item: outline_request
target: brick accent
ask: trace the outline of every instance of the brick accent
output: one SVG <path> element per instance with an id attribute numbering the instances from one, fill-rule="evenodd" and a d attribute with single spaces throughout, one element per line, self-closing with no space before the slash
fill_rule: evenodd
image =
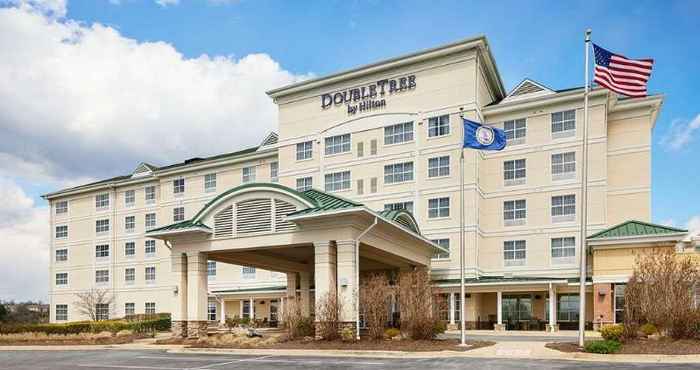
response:
<path id="1" fill-rule="evenodd" d="M 607 324 L 610 324 L 614 322 L 613 302 L 614 296 L 614 288 L 613 284 L 607 283 L 603 283 L 599 284 L 594 284 L 593 289 L 593 307 L 594 315 L 593 319 L 594 329 L 597 329 Z"/>
<path id="2" fill-rule="evenodd" d="M 202 338 L 207 336 L 208 326 L 208 321 L 187 321 L 187 338 Z"/>
<path id="3" fill-rule="evenodd" d="M 187 321 L 172 321 L 171 326 L 171 330 L 173 337 L 183 338 L 187 337 Z"/>

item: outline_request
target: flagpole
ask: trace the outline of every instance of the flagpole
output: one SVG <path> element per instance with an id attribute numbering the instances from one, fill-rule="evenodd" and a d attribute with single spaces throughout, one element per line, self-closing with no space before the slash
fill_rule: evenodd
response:
<path id="1" fill-rule="evenodd" d="M 461 346 L 466 346 L 465 321 L 465 313 L 464 309 L 465 305 L 465 288 L 464 284 L 465 276 L 465 255 L 464 220 L 465 216 L 464 207 L 464 149 L 462 146 L 460 157 L 460 233 L 460 308 Z M 464 123 L 463 125 L 463 131 L 464 129 Z"/>
<path id="2" fill-rule="evenodd" d="M 586 298 L 586 280 L 587 266 L 586 262 L 587 254 L 586 240 L 587 234 L 586 230 L 587 226 L 587 168 L 588 146 L 587 140 L 588 135 L 589 97 L 589 50 L 591 38 L 591 29 L 585 30 L 585 68 L 584 107 L 582 157 L 581 174 L 581 192 L 580 243 L 580 264 L 579 315 L 579 329 L 578 338 L 579 346 L 583 347 L 585 338 Z"/>

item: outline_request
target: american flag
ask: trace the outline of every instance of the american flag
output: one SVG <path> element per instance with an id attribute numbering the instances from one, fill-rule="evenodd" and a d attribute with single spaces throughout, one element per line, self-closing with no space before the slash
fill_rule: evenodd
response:
<path id="1" fill-rule="evenodd" d="M 653 64 L 653 59 L 629 59 L 621 55 L 613 53 L 597 45 L 593 44 L 595 57 L 595 66 L 594 81 L 600 85 L 621 94 L 632 97 L 645 97 L 647 94 L 647 85 L 651 72 Z"/>

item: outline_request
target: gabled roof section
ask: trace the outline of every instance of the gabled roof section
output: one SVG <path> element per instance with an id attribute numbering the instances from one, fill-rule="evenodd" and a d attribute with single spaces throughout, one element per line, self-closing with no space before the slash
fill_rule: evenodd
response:
<path id="1" fill-rule="evenodd" d="M 547 95 L 553 94 L 557 93 L 555 91 L 542 84 L 528 78 L 526 78 L 513 88 L 501 102 L 505 102 Z"/>
<path id="2" fill-rule="evenodd" d="M 278 134 L 274 132 L 270 132 L 264 139 L 261 143 L 259 147 L 260 148 L 276 144 L 278 143 Z"/>
<path id="3" fill-rule="evenodd" d="M 145 162 L 141 162 L 137 167 L 132 173 L 131 177 L 134 178 L 140 177 L 147 176 L 151 174 L 156 170 L 159 168 L 155 166 Z"/>
<path id="4" fill-rule="evenodd" d="M 594 234 L 588 237 L 588 240 L 594 240 L 618 238 L 651 237 L 670 236 L 676 234 L 684 234 L 688 232 L 688 230 L 634 220 L 630 220 L 611 227 Z"/>
<path id="5" fill-rule="evenodd" d="M 334 195 L 315 189 L 310 189 L 301 193 L 311 199 L 313 199 L 317 206 L 297 211 L 288 216 L 293 216 L 313 214 L 352 208 L 364 206 L 363 204 L 352 201 L 345 198 Z"/>
<path id="6" fill-rule="evenodd" d="M 209 233 L 211 232 L 211 228 L 204 224 L 200 222 L 196 222 L 191 220 L 187 220 L 175 223 L 161 227 L 149 230 L 146 233 L 146 235 L 151 236 L 157 236 L 191 231 Z"/>
<path id="7" fill-rule="evenodd" d="M 411 212 L 402 209 L 400 210 L 382 210 L 378 212 L 380 216 L 388 220 L 395 222 L 408 229 L 416 233 L 420 234 L 420 230 L 417 222 Z"/>

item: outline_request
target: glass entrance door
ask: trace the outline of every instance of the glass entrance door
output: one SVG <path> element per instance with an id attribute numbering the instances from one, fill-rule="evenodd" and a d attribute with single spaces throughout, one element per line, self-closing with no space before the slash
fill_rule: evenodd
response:
<path id="1" fill-rule="evenodd" d="M 532 317 L 532 297 L 529 295 L 504 295 L 502 301 L 502 309 L 503 321 L 506 325 L 507 330 L 527 330 L 528 324 Z"/>
<path id="2" fill-rule="evenodd" d="M 279 301 L 276 299 L 274 299 L 270 301 L 270 317 L 269 315 L 270 322 L 270 326 L 272 327 L 276 327 L 279 319 L 278 308 Z"/>

